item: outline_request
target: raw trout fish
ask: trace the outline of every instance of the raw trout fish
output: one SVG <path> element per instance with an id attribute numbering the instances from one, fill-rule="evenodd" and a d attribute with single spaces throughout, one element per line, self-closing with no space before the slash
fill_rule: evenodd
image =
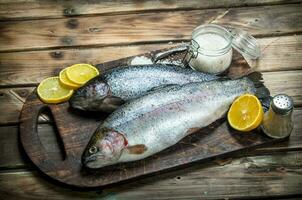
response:
<path id="1" fill-rule="evenodd" d="M 82 110 L 93 111 L 100 111 L 111 112 L 124 103 L 124 102 L 141 96 L 152 90 L 157 89 L 166 85 L 175 84 L 180 85 L 192 82 L 212 81 L 219 78 L 217 76 L 205 73 L 198 72 L 191 69 L 184 69 L 177 66 L 155 64 L 153 65 L 146 65 L 122 67 L 116 68 L 96 77 L 80 88 L 74 93 L 69 102 L 70 102 L 71 107 Z"/>
<path id="2" fill-rule="evenodd" d="M 269 95 L 269 91 L 265 88 L 261 82 L 261 75 L 258 73 L 253 73 L 249 77 L 245 77 L 235 80 L 217 80 L 206 82 L 200 82 L 190 83 L 182 85 L 168 86 L 126 103 L 113 112 L 98 128 L 92 137 L 85 150 L 82 156 L 82 161 L 83 165 L 89 168 L 98 168 L 119 163 L 140 160 L 157 153 L 175 144 L 188 135 L 202 128 L 207 126 L 225 115 L 234 99 L 242 94 L 249 93 L 264 97 Z"/>

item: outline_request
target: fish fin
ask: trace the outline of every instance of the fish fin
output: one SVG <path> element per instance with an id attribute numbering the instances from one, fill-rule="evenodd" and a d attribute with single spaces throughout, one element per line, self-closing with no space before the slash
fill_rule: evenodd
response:
<path id="1" fill-rule="evenodd" d="M 264 108 L 264 111 L 268 110 L 268 109 L 270 105 L 271 95 L 270 97 L 270 92 L 267 87 L 263 84 L 263 78 L 261 73 L 254 71 L 256 72 L 252 72 L 246 76 L 250 81 L 252 81 L 256 89 L 255 94 L 259 99 L 261 103 Z"/>
<path id="2" fill-rule="evenodd" d="M 120 106 L 125 103 L 125 101 L 119 97 L 113 96 L 109 96 L 107 97 L 106 97 L 100 101 L 100 107 L 99 105 L 98 110 L 104 111 L 105 112 L 110 113 L 117 109 Z"/>
<path id="3" fill-rule="evenodd" d="M 269 108 L 272 97 L 270 96 L 270 92 L 267 87 L 263 84 L 263 80 L 262 73 L 255 71 L 254 71 L 250 73 L 249 74 L 234 78 L 225 77 L 225 76 L 219 78 L 218 80 L 220 81 L 233 80 L 240 79 L 246 77 L 252 82 L 256 90 L 255 93 L 255 97 L 256 95 L 259 99 L 264 109 L 264 111 L 267 111 Z"/>
<path id="4" fill-rule="evenodd" d="M 263 81 L 262 74 L 259 72 L 253 72 L 249 74 L 248 73 L 247 78 L 252 81 L 256 89 L 255 95 L 260 99 L 262 99 L 266 98 L 270 96 L 270 92 L 263 83 Z"/>
<path id="5" fill-rule="evenodd" d="M 125 99 L 124 101 L 122 98 L 115 96 L 111 96 L 113 95 L 107 97 L 106 96 L 103 100 L 104 103 L 112 105 L 119 106 L 125 103 Z"/>
<path id="6" fill-rule="evenodd" d="M 147 147 L 143 144 L 139 144 L 137 145 L 129 146 L 126 148 L 129 154 L 140 154 L 144 153 L 147 149 Z"/>
<path id="7" fill-rule="evenodd" d="M 165 85 L 162 85 L 154 87 L 147 92 L 152 92 L 158 90 L 164 89 L 164 88 L 176 85 L 178 84 L 169 84 Z"/>
<path id="8" fill-rule="evenodd" d="M 199 130 L 201 129 L 198 127 L 192 127 L 194 128 L 189 128 L 186 132 L 186 136 L 190 135 L 198 131 Z"/>
<path id="9" fill-rule="evenodd" d="M 223 81 L 232 80 L 232 79 L 226 76 L 222 76 L 218 78 L 217 81 Z"/>

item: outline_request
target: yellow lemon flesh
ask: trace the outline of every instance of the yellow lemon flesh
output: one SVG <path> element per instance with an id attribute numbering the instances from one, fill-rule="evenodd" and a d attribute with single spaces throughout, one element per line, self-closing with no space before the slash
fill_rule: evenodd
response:
<path id="1" fill-rule="evenodd" d="M 232 104 L 228 112 L 227 118 L 230 125 L 233 128 L 240 131 L 247 132 L 252 130 L 258 127 L 261 123 L 263 118 L 263 114 L 264 114 L 262 106 L 259 100 L 256 96 L 249 94 L 244 94 L 236 99 Z"/>
<path id="2" fill-rule="evenodd" d="M 62 70 L 61 71 L 59 74 L 59 79 L 61 84 L 66 87 L 72 89 L 76 89 L 80 87 L 82 85 L 76 84 L 74 83 L 69 80 L 66 74 L 67 68 L 66 68 Z"/>
<path id="3" fill-rule="evenodd" d="M 99 71 L 94 67 L 92 65 L 86 64 L 76 64 L 67 68 L 66 71 L 67 78 L 73 83 L 75 84 L 82 85 L 84 84 L 91 79 L 98 75 L 99 75 Z"/>
<path id="4" fill-rule="evenodd" d="M 66 101 L 72 96 L 73 92 L 73 90 L 65 87 L 60 84 L 59 77 L 51 77 L 43 80 L 39 85 L 37 89 L 37 92 L 41 100 L 46 103 L 60 103 Z"/>

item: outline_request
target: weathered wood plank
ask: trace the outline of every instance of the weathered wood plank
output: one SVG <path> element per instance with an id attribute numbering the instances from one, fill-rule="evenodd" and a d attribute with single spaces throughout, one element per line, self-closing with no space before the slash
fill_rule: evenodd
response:
<path id="1" fill-rule="evenodd" d="M 19 119 L 19 115 L 23 105 L 28 95 L 32 92 L 34 88 L 32 87 L 29 87 L 25 88 L 18 88 L 4 89 L 0 89 L 0 108 L 1 112 L 0 117 L 0 125 L 9 124 L 13 124 L 18 123 Z M 49 121 L 48 117 L 44 114 L 43 114 L 39 117 L 39 121 L 42 122 Z"/>
<path id="2" fill-rule="evenodd" d="M 0 140 L 2 144 L 1 143 L 0 149 L 1 155 L 0 164 L 0 168 L 8 168 L 12 167 L 14 168 L 23 167 L 29 163 L 29 162 L 30 161 L 25 159 L 25 154 L 23 150 L 19 141 L 18 134 L 18 126 L 13 125 L 15 126 L 12 126 L 0 127 Z"/>
<path id="3" fill-rule="evenodd" d="M 180 43 L 169 44 L 165 42 L 160 44 L 139 45 L 127 46 L 81 49 L 63 50 L 55 50 L 33 51 L 26 52 L 0 53 L 0 86 L 12 85 L 19 84 L 23 85 L 28 84 L 36 84 L 46 77 L 56 75 L 59 70 L 75 63 L 87 63 L 96 64 L 110 61 L 151 51 L 164 48 L 171 47 Z M 256 62 L 248 61 L 254 69 L 258 71 L 270 71 L 291 70 L 302 69 L 302 35 L 294 35 L 292 36 L 284 36 L 264 38 L 260 38 L 258 39 L 262 53 L 261 59 Z"/>
<path id="4" fill-rule="evenodd" d="M 0 53 L 0 85 L 27 84 L 36 84 L 46 77 L 57 75 L 60 70 L 61 69 L 76 63 L 86 63 L 97 64 L 122 58 L 132 56 L 159 49 L 175 46 L 175 44 L 162 43 L 164 44 L 138 45 L 131 46 L 111 47 L 82 49 L 76 49 L 40 51 L 5 53 Z"/>
<path id="5" fill-rule="evenodd" d="M 185 40 L 189 39 L 193 28 L 201 24 L 212 22 L 225 25 L 229 25 L 247 30 L 252 34 L 258 36 L 289 33 L 302 31 L 302 20 L 296 20 L 302 18 L 302 4 L 291 4 L 289 5 L 283 5 L 256 7 L 202 10 L 190 11 L 160 12 L 138 14 L 134 14 L 111 16 L 76 17 L 71 19 L 57 19 L 7 22 L 0 22 L 1 31 L 0 44 L 1 42 L 0 51 L 7 51 L 62 47 L 81 46 L 91 45 L 96 46 L 136 43 L 149 41 L 156 42 L 174 40 Z"/>
<path id="6" fill-rule="evenodd" d="M 8 168 L 23 167 L 29 165 L 28 160 L 24 160 L 24 154 L 22 148 L 21 150 L 19 144 L 18 140 L 18 125 L 14 126 L 6 126 L 0 127 L 0 155 L 2 155 L 0 158 L 0 168 Z M 295 125 L 293 131 L 289 140 L 277 144 L 259 148 L 259 149 L 252 151 L 248 151 L 243 154 L 247 155 L 260 154 L 270 153 L 276 151 L 285 151 L 295 149 L 302 149 L 302 134 L 301 136 L 302 128 L 302 124 L 300 123 L 302 120 L 302 108 L 298 108 L 294 110 L 294 115 L 293 117 Z M 61 158 L 60 154 L 60 150 L 57 144 L 55 135 L 55 131 L 54 127 L 50 124 L 40 124 L 38 127 L 40 137 L 46 149 L 57 154 L 56 154 L 58 158 Z"/>
<path id="7" fill-rule="evenodd" d="M 25 171 L 0 173 L 0 193 L 3 198 L 16 199 L 22 198 L 23 199 L 89 199 L 93 198 L 102 199 L 166 199 L 170 198 L 177 199 L 222 199 L 243 198 L 252 197 L 257 198 L 265 196 L 269 198 L 275 197 L 276 198 L 288 195 L 301 195 L 302 175 L 301 176 L 302 159 L 302 155 L 300 151 L 295 152 L 285 152 L 271 155 L 246 157 L 235 159 L 230 163 L 223 166 L 218 165 L 212 162 L 208 163 L 198 164 L 183 169 L 165 173 L 114 186 L 103 190 L 97 189 L 90 191 L 84 191 L 66 188 L 50 180 L 41 177 L 41 173 Z"/>
<path id="8" fill-rule="evenodd" d="M 18 121 L 19 115 L 22 108 L 23 102 L 18 99 L 15 94 L 10 93 L 10 90 L 8 89 L 1 89 L 0 92 L 0 108 L 1 112 L 0 117 L 0 124 L 6 124 L 13 123 L 17 121 Z"/>
<path id="9" fill-rule="evenodd" d="M 289 36 L 270 37 L 266 38 L 258 38 L 259 43 L 261 51 L 261 58 L 256 61 L 247 60 L 254 70 L 259 71 L 272 71 L 291 70 L 302 69 L 302 35 L 293 35 Z"/>
<path id="10" fill-rule="evenodd" d="M 209 8 L 230 7 L 247 6 L 262 5 L 285 4 L 301 2 L 300 0 L 290 0 L 286 1 L 280 0 L 255 0 L 251 1 L 233 0 L 222 0 L 202 1 L 197 0 L 189 1 L 182 1 L 174 0 L 167 2 L 163 0 L 155 1 L 150 0 L 140 1 L 128 0 L 121 2 L 123 3 L 108 0 L 80 1 L 75 0 L 67 1 L 46 1 L 42 2 L 38 0 L 16 0 L 12 1 L 6 0 L 0 2 L 0 20 L 43 18 L 57 18 L 65 16 L 105 14 L 116 14 L 128 12 L 143 12 L 155 10 L 165 10 L 178 9 L 176 10 L 185 9 L 204 9 Z"/>
<path id="11" fill-rule="evenodd" d="M 269 72 L 264 72 L 263 74 L 265 83 L 270 90 L 273 95 L 281 93 L 285 93 L 292 96 L 294 100 L 295 106 L 302 106 L 302 70 L 298 70 L 296 71 L 291 71 Z M 7 124 L 18 123 L 19 119 L 19 114 L 23 104 L 26 98 L 34 88 L 32 87 L 23 87 L 19 88 L 14 88 L 0 89 L 0 109 L 4 110 L 6 111 L 0 114 L 0 124 Z M 42 122 L 48 119 L 45 115 L 39 120 Z M 52 74 L 48 74 L 47 76 L 57 75 L 57 73 Z M 39 70 L 35 70 L 38 72 L 39 74 Z M 54 70 L 58 72 L 60 70 Z M 34 74 L 34 71 L 31 72 Z"/>
<path id="12" fill-rule="evenodd" d="M 271 92 L 272 96 L 277 95 L 275 94 L 285 93 L 289 95 L 294 97 L 294 101 L 296 106 L 301 106 L 302 104 L 302 70 L 299 70 L 295 71 L 289 71 L 283 72 L 285 71 L 275 72 L 271 72 L 263 73 L 263 75 L 264 81 L 266 85 Z"/>

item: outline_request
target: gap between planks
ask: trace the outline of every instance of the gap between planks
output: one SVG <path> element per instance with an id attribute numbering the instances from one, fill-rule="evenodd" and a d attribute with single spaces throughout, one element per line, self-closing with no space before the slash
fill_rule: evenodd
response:
<path id="1" fill-rule="evenodd" d="M 37 199 L 62 199 L 71 198 L 75 199 L 80 198 L 117 199 L 162 199 L 171 198 L 171 194 L 177 199 L 198 199 L 229 198 L 227 199 L 252 197 L 256 198 L 265 196 L 272 197 L 294 196 L 301 194 L 301 186 L 302 182 L 300 169 L 302 165 L 301 152 L 280 153 L 269 156 L 249 156 L 235 159 L 225 165 L 218 165 L 214 162 L 201 163 L 175 170 L 122 183 L 105 188 L 95 188 L 91 190 L 86 190 L 74 188 L 70 188 L 51 180 L 36 171 L 19 170 L 15 171 L 12 170 L 0 173 L 0 177 L 1 191 L 8 197 L 21 196 L 24 198 L 34 197 Z"/>
<path id="2" fill-rule="evenodd" d="M 292 34 L 302 32 L 300 21 L 295 20 L 302 16 L 299 11 L 302 4 L 294 5 L 290 4 L 283 6 L 266 6 L 253 8 L 242 8 L 230 9 L 228 13 L 218 20 L 217 17 L 224 13 L 227 9 L 215 9 L 207 11 L 169 12 L 155 15 L 149 14 L 141 14 L 121 16 L 117 16 L 113 19 L 105 16 L 101 18 L 97 17 L 91 17 L 53 20 L 41 20 L 42 24 L 37 21 L 17 22 L 12 23 L 6 22 L 1 22 L 2 30 L 0 39 L 2 52 L 38 49 L 68 47 L 97 46 L 105 46 L 117 44 L 119 45 L 143 43 L 151 41 L 157 41 L 188 40 L 192 31 L 197 25 L 207 23 L 215 19 L 217 23 L 227 26 L 232 26 L 246 30 L 255 36 L 279 35 L 291 33 Z M 93 30 L 97 28 L 98 32 Z"/>
<path id="3" fill-rule="evenodd" d="M 123 43 L 107 44 L 100 44 L 82 45 L 64 46 L 64 45 L 53 47 L 31 48 L 24 49 L 2 50 L 0 48 L 0 54 L 5 53 L 21 53 L 42 51 L 71 50 L 78 50 L 97 49 L 102 48 L 123 47 L 139 46 L 148 45 L 152 45 L 173 44 L 177 44 L 186 43 L 190 42 L 190 39 L 167 39 L 169 40 L 151 41 L 142 41 L 127 43 L 128 42 Z M 302 31 L 296 31 L 294 32 L 283 33 L 281 32 L 277 32 L 269 34 L 265 34 L 253 35 L 256 39 L 265 39 L 275 37 L 301 36 L 302 35 Z"/>
<path id="4" fill-rule="evenodd" d="M 167 4 L 162 1 L 159 1 L 155 3 L 151 1 L 148 5 L 145 5 L 148 1 L 140 3 L 133 2 L 131 1 L 125 4 L 111 2 L 112 5 L 108 6 L 101 3 L 92 4 L 88 3 L 83 4 L 78 1 L 70 1 L 67 3 L 59 2 L 53 7 L 49 2 L 45 2 L 42 8 L 38 6 L 38 10 L 35 6 L 35 2 L 30 2 L 28 8 L 25 6 L 23 1 L 21 5 L 15 4 L 19 1 L 15 1 L 2 2 L 2 12 L 0 8 L 0 21 L 24 21 L 28 20 L 51 19 L 61 19 L 67 17 L 71 17 L 78 16 L 76 17 L 97 16 L 110 16 L 132 14 L 163 12 L 183 11 L 198 10 L 205 10 L 225 8 L 231 8 L 250 7 L 282 5 L 287 4 L 297 4 L 302 2 L 298 0 L 286 1 L 275 1 L 271 0 L 267 1 L 249 1 L 245 2 L 239 1 L 214 1 L 200 3 L 200 1 L 171 1 Z M 47 14 L 48 12 L 54 13 L 56 14 Z M 28 10 L 32 12 L 25 12 Z M 36 15 L 37 16 L 31 16 L 29 15 Z M 10 12 L 12 10 L 15 12 Z"/>
<path id="5" fill-rule="evenodd" d="M 63 68 L 71 65 L 75 63 L 89 63 L 93 65 L 118 59 L 125 57 L 137 55 L 146 52 L 164 48 L 172 47 L 181 43 L 159 43 L 161 44 L 137 45 L 111 47 L 84 49 L 69 49 L 49 51 L 35 51 L 12 53 L 0 53 L 0 88 L 7 88 L 27 86 L 36 86 L 38 82 L 47 77 L 56 75 Z M 248 60 L 249 63 L 254 70 L 263 72 L 278 71 L 286 71 L 302 69 L 302 35 L 294 35 L 292 36 L 288 36 L 264 38 L 258 39 L 262 53 L 262 57 L 256 61 Z M 41 61 L 43 61 L 43 65 L 41 65 Z M 32 73 L 28 74 L 30 70 Z"/>

